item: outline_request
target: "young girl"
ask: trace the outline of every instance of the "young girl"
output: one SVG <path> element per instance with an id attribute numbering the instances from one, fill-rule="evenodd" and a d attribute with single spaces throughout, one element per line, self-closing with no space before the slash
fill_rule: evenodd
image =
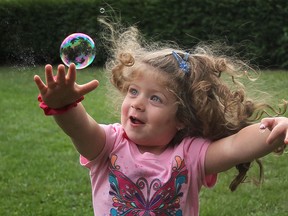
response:
<path id="1" fill-rule="evenodd" d="M 70 138 L 79 152 L 81 164 L 90 169 L 94 212 L 95 215 L 176 215 L 197 216 L 199 211 L 199 192 L 202 186 L 211 187 L 216 183 L 217 173 L 225 171 L 236 165 L 243 177 L 249 168 L 248 163 L 271 152 L 288 143 L 288 119 L 284 117 L 266 118 L 259 123 L 253 123 L 269 105 L 259 104 L 248 99 L 244 87 L 234 79 L 243 73 L 243 65 L 228 58 L 217 56 L 203 48 L 198 48 L 188 53 L 179 49 L 156 46 L 151 47 L 141 45 L 142 41 L 136 28 L 132 27 L 118 35 L 113 29 L 114 54 L 107 65 L 107 70 L 111 72 L 111 82 L 124 96 L 121 111 L 121 124 L 117 123 L 108 125 L 99 124 L 92 117 L 88 115 L 80 102 L 84 95 L 94 90 L 99 84 L 97 79 L 80 86 L 76 82 L 76 72 L 75 65 L 71 64 L 66 75 L 64 64 L 58 66 L 57 77 L 53 77 L 52 65 L 45 66 L 46 84 L 37 76 L 33 77 L 40 91 L 38 100 L 46 115 L 53 115 L 57 123 Z M 231 77 L 233 87 L 226 84 L 222 78 L 222 72 Z M 233 191 L 242 180 L 236 179 L 230 187 Z"/>

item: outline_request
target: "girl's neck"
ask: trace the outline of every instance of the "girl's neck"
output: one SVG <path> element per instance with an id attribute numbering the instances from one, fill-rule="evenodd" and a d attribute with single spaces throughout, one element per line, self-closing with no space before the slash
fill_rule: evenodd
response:
<path id="1" fill-rule="evenodd" d="M 152 154 L 159 155 L 161 154 L 167 149 L 168 145 L 164 146 L 148 146 L 136 145 L 140 153 L 143 154 L 147 152 Z"/>

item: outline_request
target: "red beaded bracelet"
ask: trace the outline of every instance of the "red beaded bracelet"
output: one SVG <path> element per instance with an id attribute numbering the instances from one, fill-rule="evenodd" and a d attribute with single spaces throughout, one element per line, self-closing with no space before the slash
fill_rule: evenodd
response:
<path id="1" fill-rule="evenodd" d="M 58 115 L 62 114 L 66 112 L 72 108 L 78 106 L 76 105 L 84 99 L 84 96 L 83 96 L 77 100 L 73 103 L 65 106 L 61 108 L 54 109 L 49 107 L 48 106 L 42 99 L 41 93 L 40 95 L 39 93 L 38 98 L 39 103 L 40 101 L 39 106 L 42 110 L 43 109 L 45 115 Z"/>

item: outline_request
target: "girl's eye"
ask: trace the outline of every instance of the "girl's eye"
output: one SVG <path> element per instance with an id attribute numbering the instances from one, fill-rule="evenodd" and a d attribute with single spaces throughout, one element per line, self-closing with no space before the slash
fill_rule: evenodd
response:
<path id="1" fill-rule="evenodd" d="M 154 102 L 157 102 L 162 103 L 162 102 L 161 98 L 155 95 L 153 95 L 153 97 L 152 95 L 150 99 Z"/>
<path id="2" fill-rule="evenodd" d="M 138 92 L 136 89 L 132 88 L 130 88 L 129 91 L 130 94 L 135 96 L 136 94 L 137 96 Z"/>

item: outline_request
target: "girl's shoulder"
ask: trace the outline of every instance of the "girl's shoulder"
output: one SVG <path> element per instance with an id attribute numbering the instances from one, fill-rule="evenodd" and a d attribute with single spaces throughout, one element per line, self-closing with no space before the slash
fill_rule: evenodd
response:
<path id="1" fill-rule="evenodd" d="M 184 138 L 180 144 L 181 145 L 187 150 L 191 150 L 195 151 L 196 149 L 200 149 L 204 147 L 208 147 L 208 145 L 212 142 L 208 139 L 207 139 L 200 137 L 188 137 Z"/>
<path id="2" fill-rule="evenodd" d="M 182 140 L 182 141 L 175 149 L 180 148 L 183 150 L 185 157 L 186 158 L 192 162 L 193 161 L 202 159 L 205 157 L 208 147 L 211 143 L 211 141 L 210 140 L 199 137 L 187 137 Z"/>

